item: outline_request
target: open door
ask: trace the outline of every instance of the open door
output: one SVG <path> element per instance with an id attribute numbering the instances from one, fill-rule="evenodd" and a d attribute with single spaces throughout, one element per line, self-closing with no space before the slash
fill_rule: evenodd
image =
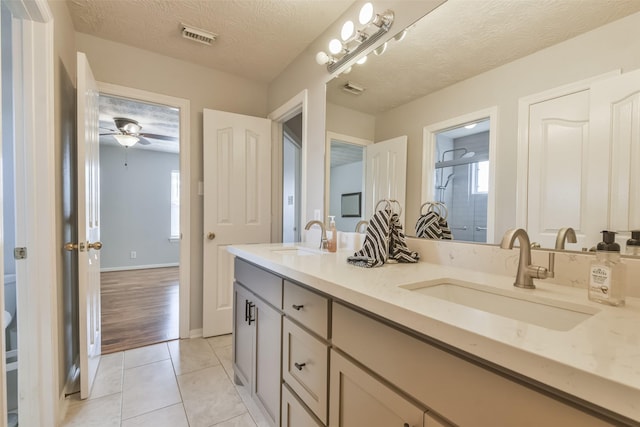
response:
<path id="1" fill-rule="evenodd" d="M 397 200 L 402 208 L 400 218 L 401 224 L 405 225 L 405 215 L 407 147 L 407 135 L 398 137 L 368 145 L 366 150 L 365 209 L 365 219 L 369 220 L 373 214 L 377 203 L 382 199 L 390 199 Z"/>
<path id="2" fill-rule="evenodd" d="M 67 243 L 66 250 L 78 250 L 79 327 L 81 398 L 85 399 L 89 396 L 100 360 L 101 348 L 100 275 L 100 241 L 99 170 L 98 88 L 85 55 L 79 52 L 77 56 L 77 199 L 78 243 Z"/>
<path id="3" fill-rule="evenodd" d="M 263 243 L 270 242 L 271 234 L 271 121 L 267 119 L 205 109 L 203 113 L 204 119 L 203 146 L 204 178 L 204 228 L 205 236 L 203 248 L 204 263 L 203 270 L 203 333 L 205 337 L 231 333 L 233 316 L 233 257 L 227 250 L 227 246 L 233 244 Z"/>

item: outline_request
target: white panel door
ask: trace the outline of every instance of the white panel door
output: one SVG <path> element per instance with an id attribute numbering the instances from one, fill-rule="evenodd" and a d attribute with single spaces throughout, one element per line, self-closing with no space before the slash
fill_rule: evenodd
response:
<path id="1" fill-rule="evenodd" d="M 640 229 L 640 166 L 640 103 L 640 69 L 623 75 L 592 84 L 591 91 L 591 136 L 594 146 L 590 159 L 590 170 L 609 170 L 609 175 L 602 177 L 589 175 L 590 186 L 599 189 L 595 195 L 608 194 L 608 198 L 591 197 L 590 202 L 594 209 L 603 210 L 608 205 L 608 220 L 593 225 L 602 229 L 618 231 Z M 629 235 L 619 235 L 619 241 L 625 241 Z"/>
<path id="2" fill-rule="evenodd" d="M 79 296 L 79 327 L 81 398 L 85 399 L 89 396 L 100 360 L 101 348 L 100 275 L 100 244 L 99 168 L 98 89 L 85 54 L 78 52 L 77 59 L 77 193 L 78 242 L 77 246 L 79 258 L 78 264 Z"/>
<path id="3" fill-rule="evenodd" d="M 404 228 L 406 188 L 407 142 L 407 136 L 401 136 L 366 146 L 365 207 L 365 219 L 370 219 L 374 212 L 376 204 L 382 199 L 392 199 L 397 200 L 402 208 L 400 220 Z"/>
<path id="4" fill-rule="evenodd" d="M 587 245 L 591 240 L 589 226 L 585 221 L 589 209 L 589 215 L 593 215 L 592 206 L 588 206 L 587 195 L 591 190 L 586 183 L 586 175 L 598 172 L 588 169 L 589 137 L 589 90 L 579 92 L 551 99 L 531 105 L 529 111 L 529 145 L 527 207 L 527 223 L 526 228 L 532 241 L 540 243 L 542 247 L 554 248 L 557 231 L 564 227 L 573 227 L 578 238 L 578 245 Z"/>
<path id="5" fill-rule="evenodd" d="M 212 336 L 231 333 L 233 310 L 233 256 L 227 252 L 227 246 L 233 244 L 262 243 L 270 242 L 271 236 L 271 139 L 271 120 L 205 109 L 203 114 L 204 122 L 203 138 L 204 190 L 203 301 L 203 336 Z"/>

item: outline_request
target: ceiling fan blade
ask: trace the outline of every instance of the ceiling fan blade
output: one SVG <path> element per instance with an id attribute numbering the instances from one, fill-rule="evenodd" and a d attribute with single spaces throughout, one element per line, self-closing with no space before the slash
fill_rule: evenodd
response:
<path id="1" fill-rule="evenodd" d="M 143 145 L 150 145 L 151 143 L 150 141 L 141 136 L 137 136 L 138 140 L 137 143 Z"/>
<path id="2" fill-rule="evenodd" d="M 160 140 L 169 141 L 178 141 L 178 138 L 176 137 L 164 135 L 155 134 L 147 133 L 142 133 L 138 135 L 148 138 Z"/>

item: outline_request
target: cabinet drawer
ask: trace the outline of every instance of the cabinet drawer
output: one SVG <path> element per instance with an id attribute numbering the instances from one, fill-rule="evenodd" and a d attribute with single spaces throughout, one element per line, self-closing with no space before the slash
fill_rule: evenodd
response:
<path id="1" fill-rule="evenodd" d="M 282 309 L 282 278 L 259 268 L 236 257 L 235 262 L 235 280 L 269 303 L 279 309 Z"/>
<path id="2" fill-rule="evenodd" d="M 331 350 L 331 381 L 330 423 L 331 427 L 348 427 L 357 426 L 378 427 L 399 426 L 423 427 L 424 422 L 425 409 L 408 400 L 391 388 L 379 381 L 366 371 L 357 366 L 349 360 L 338 353 Z"/>
<path id="3" fill-rule="evenodd" d="M 289 386 L 325 425 L 327 424 L 328 347 L 325 343 L 304 330 L 285 317 L 283 324 L 283 364 L 282 369 L 283 379 Z"/>
<path id="4" fill-rule="evenodd" d="M 329 316 L 329 300 L 323 296 L 288 281 L 284 279 L 284 295 L 283 299 L 284 313 L 291 317 L 323 338 L 327 339 L 329 330 L 328 322 Z"/>
<path id="5" fill-rule="evenodd" d="M 289 389 L 286 384 L 282 384 L 282 410 L 281 427 L 322 427 L 322 424 L 315 419 L 315 418 Z"/>

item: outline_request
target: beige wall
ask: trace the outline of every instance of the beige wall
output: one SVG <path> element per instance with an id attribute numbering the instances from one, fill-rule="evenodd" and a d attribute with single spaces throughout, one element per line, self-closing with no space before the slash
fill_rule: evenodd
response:
<path id="1" fill-rule="evenodd" d="M 498 106 L 497 154 L 496 169 L 496 236 L 501 236 L 506 229 L 516 225 L 517 128 L 518 99 L 522 97 L 620 68 L 625 71 L 640 68 L 640 13 L 628 17 L 575 38 L 444 89 L 383 114 L 376 116 L 376 129 L 375 140 L 380 141 L 403 134 L 408 135 L 407 204 L 407 229 L 411 230 L 418 216 L 421 200 L 422 148 L 422 131 L 425 126 L 493 106 Z"/>
<path id="2" fill-rule="evenodd" d="M 368 140 L 373 142 L 375 135 L 375 116 L 350 109 L 331 103 L 326 103 L 326 131 Z"/>
<path id="3" fill-rule="evenodd" d="M 202 328 L 202 276 L 203 254 L 202 250 L 203 198 L 197 194 L 198 183 L 203 178 L 203 161 L 202 120 L 204 108 L 220 110 L 261 117 L 267 117 L 267 89 L 266 85 L 186 62 L 80 33 L 76 33 L 78 50 L 86 53 L 95 77 L 99 81 L 186 99 L 190 100 L 191 169 L 188 175 L 192 189 L 191 200 L 191 262 L 188 266 L 191 270 L 190 329 Z"/>
<path id="4" fill-rule="evenodd" d="M 56 253 L 58 318 L 59 378 L 59 393 L 63 392 L 67 376 L 78 354 L 77 303 L 77 283 L 74 279 L 75 273 L 73 258 L 77 259 L 77 255 L 62 251 L 63 242 L 73 240 L 69 233 L 75 231 L 75 217 L 70 216 L 72 208 L 69 204 L 71 198 L 69 192 L 70 182 L 65 179 L 69 177 L 73 166 L 69 164 L 70 154 L 75 148 L 75 109 L 76 59 L 75 34 L 66 3 L 58 1 L 48 1 L 54 18 L 54 98 L 55 108 L 54 117 L 55 135 L 56 241 L 60 252 Z"/>

